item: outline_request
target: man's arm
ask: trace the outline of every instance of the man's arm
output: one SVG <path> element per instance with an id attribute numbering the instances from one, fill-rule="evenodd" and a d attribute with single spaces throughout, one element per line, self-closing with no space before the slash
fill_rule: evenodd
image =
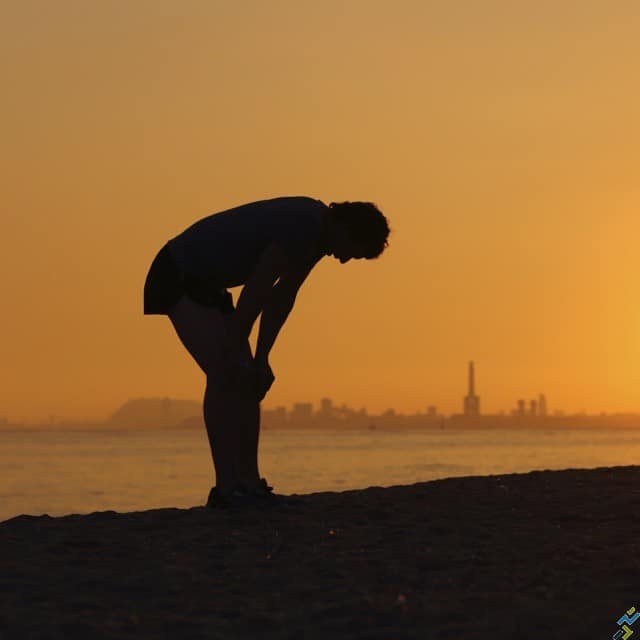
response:
<path id="1" fill-rule="evenodd" d="M 262 253 L 254 270 L 247 280 L 238 299 L 231 321 L 239 338 L 243 340 L 247 340 L 257 317 L 271 295 L 274 282 L 278 279 L 279 275 L 287 268 L 287 258 L 277 244 L 273 243 Z"/>
<path id="2" fill-rule="evenodd" d="M 264 362 L 268 360 L 269 353 L 282 326 L 286 320 L 294 304 L 293 300 L 289 301 L 272 299 L 268 301 L 261 315 L 258 339 L 256 346 L 255 358 L 256 362 Z"/>
<path id="3" fill-rule="evenodd" d="M 315 264 L 315 262 L 296 267 L 292 267 L 280 277 L 278 283 L 274 286 L 262 312 L 258 338 L 256 346 L 255 360 L 265 362 L 279 332 L 294 305 L 298 290 Z"/>

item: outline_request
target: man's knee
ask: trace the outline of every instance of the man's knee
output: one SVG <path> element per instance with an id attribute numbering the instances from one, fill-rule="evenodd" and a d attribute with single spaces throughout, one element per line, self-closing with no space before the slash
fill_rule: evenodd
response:
<path id="1" fill-rule="evenodd" d="M 230 374 L 230 372 L 216 364 L 216 366 L 208 367 L 202 367 L 206 375 L 207 381 L 207 386 L 212 385 L 211 386 L 221 390 L 228 390 L 234 387 L 234 383 L 233 378 Z"/>
<path id="2" fill-rule="evenodd" d="M 223 391 L 231 391 L 239 393 L 249 393 L 254 391 L 257 383 L 255 374 L 252 370 L 241 367 L 232 368 L 227 366 L 222 367 L 218 364 L 217 366 L 206 369 L 207 383 Z"/>

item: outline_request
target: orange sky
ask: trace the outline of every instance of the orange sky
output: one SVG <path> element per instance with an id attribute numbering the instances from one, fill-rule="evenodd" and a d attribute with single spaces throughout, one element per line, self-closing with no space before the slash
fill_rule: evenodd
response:
<path id="1" fill-rule="evenodd" d="M 369 411 L 423 412 L 432 403 L 443 413 L 461 412 L 468 360 L 474 360 L 482 412 L 509 411 L 518 400 L 546 393 L 549 411 L 640 411 L 639 203 L 640 114 L 640 5 L 636 2 L 388 1 L 258 2 L 170 1 L 102 2 L 20 0 L 0 8 L 0 64 L 3 78 L 1 174 L 3 203 L 0 221 L 2 288 L 0 413 L 13 421 L 103 419 L 128 398 L 158 396 L 201 399 L 205 377 L 180 344 L 167 317 L 142 315 L 142 288 L 150 262 L 165 241 L 205 215 L 245 202 L 283 195 L 308 195 L 326 201 L 356 199 L 375 201 L 391 222 L 389 249 L 377 260 L 341 264 L 328 256 L 312 271 L 270 355 L 276 379 L 263 408 L 325 398 Z"/>

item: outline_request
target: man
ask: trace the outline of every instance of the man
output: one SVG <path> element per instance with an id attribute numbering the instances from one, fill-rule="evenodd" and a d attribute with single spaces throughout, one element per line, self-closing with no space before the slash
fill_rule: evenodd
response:
<path id="1" fill-rule="evenodd" d="M 259 404 L 270 388 L 275 378 L 268 361 L 268 355 L 282 326 L 293 307 L 298 291 L 315 264 L 327 254 L 344 264 L 353 258 L 377 258 L 386 247 L 390 230 L 386 219 L 373 203 L 365 202 L 324 203 L 319 200 L 300 196 L 274 198 L 238 206 L 203 218 L 167 242 L 154 259 L 145 282 L 144 314 L 167 314 L 182 343 L 206 375 L 204 415 L 216 476 L 216 484 L 211 490 L 206 506 L 227 506 L 250 499 L 272 499 L 271 488 L 258 472 Z M 249 337 L 256 318 L 262 313 L 254 358 L 251 353 Z M 235 309 L 227 287 L 244 285 Z"/>

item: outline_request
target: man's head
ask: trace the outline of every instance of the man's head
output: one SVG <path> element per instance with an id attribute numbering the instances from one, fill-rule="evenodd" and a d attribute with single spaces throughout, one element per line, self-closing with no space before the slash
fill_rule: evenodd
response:
<path id="1" fill-rule="evenodd" d="M 390 232 L 387 220 L 375 204 L 368 202 L 347 202 L 337 203 L 333 202 L 329 204 L 327 235 L 328 239 L 327 254 L 332 255 L 343 264 L 352 258 L 365 258 L 370 259 L 377 258 L 388 245 L 387 239 Z"/>

